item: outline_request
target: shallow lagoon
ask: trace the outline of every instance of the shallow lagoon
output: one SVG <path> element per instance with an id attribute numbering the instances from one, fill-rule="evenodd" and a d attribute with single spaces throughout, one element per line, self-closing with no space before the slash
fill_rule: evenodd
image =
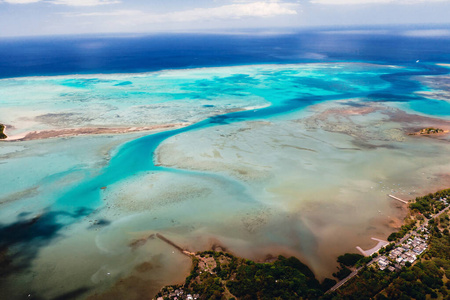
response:
<path id="1" fill-rule="evenodd" d="M 5 282 L 8 289 L 1 290 L 8 295 L 35 295 L 52 298 L 73 292 L 79 297 L 108 289 L 119 279 L 131 274 L 146 283 L 143 293 L 153 293 L 163 284 L 183 279 L 190 262 L 157 239 L 149 239 L 137 249 L 129 245 L 138 240 L 159 232 L 189 250 L 202 250 L 218 244 L 239 255 L 262 260 L 268 254 L 297 255 L 322 278 L 334 272 L 336 255 L 373 245 L 370 237 L 385 238 L 398 224 L 406 211 L 386 196 L 388 192 L 407 199 L 448 184 L 448 136 L 429 138 L 408 136 L 409 129 L 432 125 L 449 128 L 447 112 L 440 110 L 440 119 L 432 118 L 427 99 L 409 96 L 423 87 L 409 75 L 444 73 L 443 69 L 433 66 L 402 66 L 335 63 L 328 64 L 264 65 L 167 71 L 153 73 L 22 78 L 0 80 L 1 119 L 17 134 L 34 130 L 100 126 L 133 126 L 186 122 L 192 125 L 171 131 L 152 134 L 142 133 L 70 137 L 37 141 L 1 143 L 0 168 L 6 188 L 0 192 L 3 241 L 9 244 L 23 270 L 15 273 Z M 137 267 L 147 261 L 153 265 L 142 272 Z M 428 105 L 421 112 L 420 100 Z"/>

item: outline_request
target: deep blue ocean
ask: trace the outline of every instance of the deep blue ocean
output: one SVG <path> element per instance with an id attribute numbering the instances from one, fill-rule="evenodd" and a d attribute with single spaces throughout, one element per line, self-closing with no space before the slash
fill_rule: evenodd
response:
<path id="1" fill-rule="evenodd" d="M 410 37 L 400 33 L 384 34 L 355 34 L 343 32 L 306 31 L 293 34 L 271 35 L 225 35 L 185 34 L 102 36 L 68 36 L 21 38 L 0 38 L 0 78 L 42 75 L 53 75 L 93 73 L 128 73 L 150 71 L 165 69 L 239 65 L 252 64 L 351 61 L 402 64 L 415 63 L 418 59 L 422 62 L 450 62 L 450 37 Z"/>

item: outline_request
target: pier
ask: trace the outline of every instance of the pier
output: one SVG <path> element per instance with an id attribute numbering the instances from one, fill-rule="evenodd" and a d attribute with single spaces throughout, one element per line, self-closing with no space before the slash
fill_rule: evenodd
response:
<path id="1" fill-rule="evenodd" d="M 391 198 L 392 198 L 401 202 L 405 204 L 408 204 L 409 202 L 410 201 L 403 200 L 395 196 L 389 194 L 388 196 Z"/>
<path id="2" fill-rule="evenodd" d="M 187 251 L 162 235 L 158 233 L 156 233 L 156 237 L 173 247 L 181 253 L 188 256 L 195 256 L 195 253 Z"/>

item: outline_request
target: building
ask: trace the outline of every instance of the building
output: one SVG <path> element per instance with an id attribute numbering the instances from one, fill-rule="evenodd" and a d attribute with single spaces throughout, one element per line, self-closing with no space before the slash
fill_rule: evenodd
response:
<path id="1" fill-rule="evenodd" d="M 386 257 L 383 256 L 379 258 L 378 263 L 380 270 L 384 270 L 389 264 L 389 262 Z"/>

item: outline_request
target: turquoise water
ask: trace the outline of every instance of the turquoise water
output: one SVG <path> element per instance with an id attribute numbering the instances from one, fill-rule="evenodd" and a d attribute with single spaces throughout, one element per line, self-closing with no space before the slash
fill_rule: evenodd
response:
<path id="1" fill-rule="evenodd" d="M 403 107 L 423 115 L 445 117 L 450 115 L 449 103 L 412 96 L 414 91 L 425 89 L 410 76 L 445 74 L 448 70 L 431 65 L 396 66 L 352 63 L 330 63 L 325 64 L 265 65 L 162 71 L 153 73 L 19 78 L 0 80 L 0 117 L 15 135 L 38 129 L 56 130 L 64 128 L 91 127 L 127 127 L 186 123 L 190 125 L 177 129 L 150 134 L 114 135 L 64 138 L 40 141 L 14 142 L 1 144 L 0 168 L 6 188 L 0 191 L 2 226 L 2 244 L 24 246 L 32 253 L 28 268 L 39 268 L 31 265 L 41 252 L 51 251 L 65 240 L 72 241 L 74 228 L 87 235 L 86 220 L 100 215 L 105 224 L 93 241 L 87 238 L 84 243 L 113 252 L 126 253 L 133 258 L 126 247 L 130 235 L 142 232 L 164 230 L 168 233 L 181 232 L 176 236 L 188 246 L 196 247 L 193 236 L 218 236 L 238 249 L 240 244 L 234 240 L 245 240 L 245 233 L 234 233 L 234 224 L 227 224 L 236 216 L 243 220 L 252 211 L 264 211 L 252 223 L 267 218 L 266 232 L 251 237 L 256 246 L 279 244 L 304 256 L 315 269 L 323 272 L 324 266 L 320 265 L 320 234 L 313 230 L 310 219 L 296 216 L 309 209 L 299 205 L 303 197 L 295 187 L 301 186 L 305 195 L 312 197 L 330 186 L 329 198 L 336 192 L 336 186 L 347 184 L 345 178 L 352 178 L 351 186 L 371 187 L 377 178 L 401 176 L 387 172 L 358 180 L 354 175 L 381 157 L 381 164 L 388 166 L 401 157 L 415 157 L 414 147 L 401 145 L 395 139 L 389 140 L 390 146 L 375 151 L 351 143 L 351 135 L 333 135 L 319 130 L 313 134 L 304 128 L 295 130 L 293 123 L 315 114 L 316 106 L 345 102 L 348 108 L 374 104 Z M 258 152 L 271 154 L 262 160 L 251 162 L 265 175 L 256 180 L 214 167 L 206 170 L 195 165 L 199 157 L 185 159 L 194 166 L 184 168 L 175 163 L 164 166 L 157 165 L 155 156 L 161 147 L 179 139 L 187 149 L 209 152 L 202 140 L 215 140 L 225 136 L 238 154 L 228 150 L 221 154 L 225 162 L 233 160 L 224 154 L 238 156 L 242 142 L 232 139 L 234 132 L 244 132 L 246 124 L 258 124 L 269 122 L 274 133 L 248 129 L 256 134 L 247 136 L 257 148 L 246 151 L 257 157 Z M 176 192 L 155 208 L 128 210 L 134 197 L 155 199 L 172 190 Z M 105 212 L 122 193 L 123 207 L 113 208 L 120 217 Z M 341 196 L 355 201 L 357 193 L 351 189 L 342 187 Z M 427 163 L 408 161 L 400 163 L 404 170 Z M 305 152 L 297 153 L 278 149 L 285 144 Z M 340 173 L 332 168 L 344 165 L 352 166 Z M 255 225 L 242 221 L 246 230 L 251 231 Z M 310 185 L 305 187 L 295 182 L 299 177 Z M 30 225 L 27 221 L 39 214 L 41 218 Z M 397 128 L 384 128 L 379 120 L 375 125 L 386 131 Z M 295 219 L 289 226 L 285 227 L 287 218 Z M 350 227 L 345 220 L 341 220 L 343 228 Z M 174 207 L 172 198 L 182 203 Z M 430 150 L 423 145 L 420 154 Z"/>
<path id="2" fill-rule="evenodd" d="M 450 103 L 446 101 L 431 99 L 427 99 L 423 100 L 419 100 L 409 103 L 409 108 L 415 111 L 428 115 L 442 117 L 446 117 L 450 116 Z"/>
<path id="3" fill-rule="evenodd" d="M 396 97 L 410 93 L 409 85 L 402 86 L 408 71 L 413 75 L 424 73 L 420 68 L 408 70 L 402 69 L 400 80 L 388 83 L 380 80 L 380 76 L 387 74 L 395 74 L 390 67 L 363 65 L 334 65 L 312 65 L 305 70 L 304 66 L 250 67 L 247 71 L 245 67 L 231 69 L 244 73 L 228 76 L 222 75 L 231 71 L 229 67 L 219 71 L 225 71 L 220 76 L 217 72 L 211 74 L 209 70 L 184 71 L 189 80 L 182 80 L 178 77 L 174 80 L 170 75 L 168 82 L 158 82 L 157 91 L 160 85 L 166 87 L 181 87 L 181 90 L 186 90 L 187 96 L 200 99 L 220 97 L 227 98 L 223 95 L 258 96 L 270 103 L 269 107 L 239 112 L 224 114 L 206 119 L 184 128 L 150 135 L 125 144 L 119 149 L 101 175 L 92 180 L 80 185 L 58 200 L 55 208 L 59 209 L 59 205 L 76 206 L 88 208 L 96 208 L 100 202 L 99 198 L 100 188 L 114 183 L 129 176 L 146 171 L 176 171 L 154 165 L 154 153 L 157 147 L 165 140 L 173 136 L 187 132 L 230 123 L 257 120 L 267 120 L 273 117 L 296 111 L 323 101 L 354 98 L 365 98 L 378 91 L 396 91 Z M 411 108 L 419 112 L 430 115 L 450 115 L 449 102 L 418 99 L 410 103 Z M 118 81 L 80 80 L 69 80 L 77 88 L 86 88 L 91 85 L 105 84 L 109 86 Z M 179 101 L 179 89 L 174 95 L 164 94 L 166 101 Z M 144 79 L 153 83 L 154 76 Z M 107 90 L 105 97 L 110 97 L 111 90 Z M 142 79 L 138 78 L 139 86 L 143 86 Z M 197 79 L 202 75 L 211 79 Z M 193 81 L 192 77 L 196 76 L 197 80 Z M 399 86 L 404 88 L 403 94 Z M 62 80 L 64 86 L 67 80 Z M 102 92 L 97 87 L 96 92 Z M 128 86 L 131 81 L 126 81 Z"/>
<path id="4" fill-rule="evenodd" d="M 375 91 L 384 89 L 389 87 L 389 83 L 380 80 L 380 75 L 385 74 L 391 69 L 378 66 L 342 65 L 310 65 L 306 68 L 299 66 L 254 67 L 224 68 L 212 72 L 208 70 L 180 71 L 164 76 L 154 85 L 155 74 L 134 79 L 137 89 L 142 90 L 145 82 L 149 82 L 153 94 L 159 92 L 161 88 L 173 89 L 175 93 L 164 93 L 165 101 L 176 101 L 180 99 L 180 90 L 184 90 L 183 98 L 189 97 L 196 99 L 220 98 L 221 102 L 226 100 L 229 95 L 244 98 L 257 96 L 270 103 L 269 107 L 225 114 L 209 118 L 184 128 L 150 135 L 125 144 L 119 149 L 101 175 L 74 188 L 56 202 L 55 209 L 60 210 L 61 206 L 73 209 L 80 207 L 94 209 L 100 204 L 100 188 L 114 183 L 140 172 L 149 171 L 178 171 L 155 166 L 153 156 L 156 149 L 163 141 L 173 136 L 195 130 L 237 122 L 256 120 L 266 120 L 272 117 L 293 112 L 323 101 L 360 97 L 364 97 Z M 60 84 L 65 85 L 68 81 L 72 87 L 92 90 L 108 99 L 112 96 L 120 98 L 117 94 L 110 90 L 111 85 L 115 85 L 117 81 L 95 79 L 91 80 L 69 80 L 63 79 Z M 139 93 L 136 100 L 131 94 L 132 100 L 139 101 L 143 93 Z M 205 76 L 210 79 L 198 79 Z M 179 78 L 183 75 L 189 79 Z M 239 74 L 228 74 L 234 71 Z M 106 87 L 102 90 L 104 83 Z"/>
<path id="5" fill-rule="evenodd" d="M 110 184 L 141 171 L 159 169 L 153 165 L 153 153 L 160 143 L 169 137 L 193 130 L 230 123 L 258 119 L 264 119 L 298 110 L 322 101 L 346 98 L 363 97 L 375 91 L 386 89 L 391 85 L 379 77 L 395 70 L 389 66 L 350 64 L 310 64 L 303 65 L 230 67 L 159 72 L 155 73 L 106 75 L 79 77 L 44 77 L 9 79 L 0 80 L 0 103 L 5 110 L 0 118 L 20 131 L 24 117 L 28 117 L 32 126 L 21 129 L 35 130 L 40 128 L 51 129 L 81 127 L 92 125 L 102 126 L 115 125 L 127 125 L 131 126 L 183 121 L 187 116 L 192 115 L 191 121 L 198 121 L 194 124 L 181 129 L 151 135 L 123 145 L 99 177 L 80 184 L 57 201 L 58 205 L 93 208 L 99 205 L 99 188 Z M 24 186 L 12 183 L 3 191 L 4 195 L 19 191 Z M 139 113 L 146 109 L 150 114 L 138 119 L 132 113 Z M 247 111 L 222 114 L 228 109 L 249 109 Z M 153 119 L 155 109 L 158 115 L 169 116 L 167 120 Z M 180 110 L 181 119 L 172 119 L 173 110 Z M 57 174 L 64 174 L 71 171 L 60 170 Z M 160 109 L 160 103 L 167 103 L 166 107 Z M 22 178 L 24 183 L 34 180 Z M 211 113 L 220 115 L 207 118 Z M 258 109 L 250 109 L 253 105 Z M 36 111 L 42 114 L 36 116 Z M 269 105 L 265 108 L 257 108 Z"/>
<path id="6" fill-rule="evenodd" d="M 333 96 L 347 94 L 357 95 L 381 89 L 390 85 L 378 76 L 390 72 L 390 67 L 374 67 L 371 71 L 361 65 L 330 65 L 313 64 L 300 67 L 295 65 L 277 66 L 257 66 L 199 69 L 137 74 L 96 75 L 66 77 L 38 77 L 0 80 L 0 105 L 2 105 L 2 122 L 11 126 L 10 134 L 14 135 L 28 131 L 69 127 L 96 126 L 141 126 L 154 124 L 182 122 L 197 122 L 210 116 L 221 114 L 227 110 L 274 105 L 290 100 L 301 99 L 308 102 L 310 97 Z M 24 117 L 29 118 L 24 123 Z"/>

